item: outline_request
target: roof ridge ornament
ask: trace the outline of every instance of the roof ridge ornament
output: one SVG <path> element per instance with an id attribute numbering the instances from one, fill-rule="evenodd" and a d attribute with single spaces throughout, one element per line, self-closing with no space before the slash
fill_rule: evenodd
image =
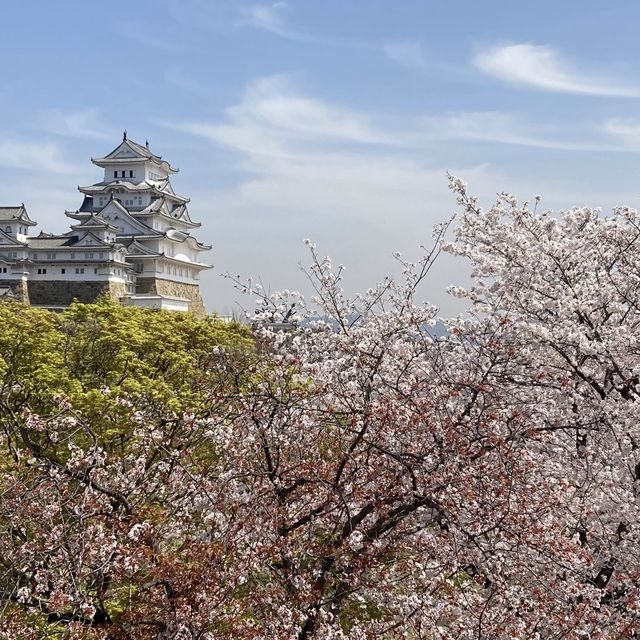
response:
<path id="1" fill-rule="evenodd" d="M 126 128 L 123 132 L 123 141 L 126 141 L 127 139 L 127 132 Z"/>

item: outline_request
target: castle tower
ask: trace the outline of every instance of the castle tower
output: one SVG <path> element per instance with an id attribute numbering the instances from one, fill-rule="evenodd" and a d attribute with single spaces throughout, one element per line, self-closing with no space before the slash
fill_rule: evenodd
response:
<path id="1" fill-rule="evenodd" d="M 31 220 L 24 205 L 0 207 L 0 299 L 7 297 L 16 298 L 23 301 L 28 302 L 28 290 L 27 286 L 29 271 L 29 255 L 28 238 L 29 228 L 36 225 L 35 221 Z"/>
<path id="2" fill-rule="evenodd" d="M 99 221 L 115 229 L 115 242 L 123 246 L 126 252 L 125 260 L 132 270 L 134 290 L 126 296 L 125 303 L 152 308 L 180 309 L 186 307 L 197 313 L 205 312 L 199 288 L 200 272 L 212 267 L 200 260 L 200 253 L 212 249 L 191 235 L 192 230 L 202 226 L 190 219 L 187 206 L 189 199 L 174 193 L 169 177 L 179 171 L 159 156 L 151 152 L 147 143 L 143 146 L 129 139 L 125 132 L 121 143 L 106 156 L 92 159 L 93 164 L 104 169 L 103 181 L 78 189 L 85 197 L 79 210 L 65 214 L 81 223 L 71 228 L 95 223 Z M 109 233 L 105 228 L 100 232 L 93 230 L 98 237 L 104 237 Z"/>
<path id="3" fill-rule="evenodd" d="M 65 214 L 74 221 L 69 232 L 57 235 L 42 232 L 36 236 L 28 236 L 29 228 L 36 224 L 29 217 L 24 206 L 0 207 L 0 297 L 14 297 L 34 305 L 54 309 L 66 308 L 73 300 L 88 303 L 105 294 L 126 304 L 154 309 L 190 310 L 198 314 L 205 313 L 199 287 L 200 272 L 211 267 L 200 260 L 200 254 L 210 249 L 191 235 L 192 230 L 201 226 L 191 220 L 187 207 L 189 199 L 174 193 L 169 177 L 178 171 L 148 148 L 128 139 L 125 131 L 122 142 L 105 157 L 91 159 L 94 164 L 104 169 L 103 181 L 78 189 L 85 196 L 80 209 Z"/>

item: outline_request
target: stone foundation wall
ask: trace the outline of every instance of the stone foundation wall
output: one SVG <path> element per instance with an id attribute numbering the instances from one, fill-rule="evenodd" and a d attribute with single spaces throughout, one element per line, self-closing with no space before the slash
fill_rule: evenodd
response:
<path id="1" fill-rule="evenodd" d="M 28 286 L 26 281 L 22 280 L 18 280 L 0 279 L 0 287 L 9 287 L 17 300 L 26 304 L 30 304 Z"/>
<path id="2" fill-rule="evenodd" d="M 117 301 L 126 296 L 127 292 L 126 286 L 124 283 L 114 282 L 109 282 L 109 294 L 111 298 Z"/>
<path id="3" fill-rule="evenodd" d="M 113 295 L 110 287 L 111 283 L 105 281 L 89 282 L 63 281 L 30 281 L 28 284 L 30 304 L 42 306 L 69 306 L 75 300 L 82 303 L 93 303 L 102 295 Z"/>
<path id="4" fill-rule="evenodd" d="M 190 300 L 189 309 L 191 312 L 200 317 L 206 315 L 206 311 L 201 297 L 199 285 L 186 284 L 162 279 L 152 278 L 144 278 L 138 277 L 136 283 L 136 293 L 141 294 L 154 294 L 184 298 Z"/>
<path id="5" fill-rule="evenodd" d="M 85 282 L 75 281 L 29 281 L 0 279 L 0 287 L 10 287 L 16 299 L 25 303 L 37 306 L 62 307 L 68 306 L 75 300 L 82 303 L 93 303 L 100 297 L 106 295 L 118 301 L 127 295 L 126 284 L 106 281 Z M 148 278 L 137 278 L 136 293 L 171 296 L 190 300 L 189 310 L 200 317 L 206 315 L 206 311 L 202 299 L 198 285 L 185 284 L 162 279 Z"/>

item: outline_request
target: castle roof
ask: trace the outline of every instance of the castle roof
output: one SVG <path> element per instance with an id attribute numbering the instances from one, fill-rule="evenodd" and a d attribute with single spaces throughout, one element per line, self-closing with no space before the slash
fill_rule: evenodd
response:
<path id="1" fill-rule="evenodd" d="M 42 234 L 29 239 L 29 245 L 32 250 L 36 250 L 59 249 L 63 248 L 68 249 L 87 249 L 92 247 L 109 248 L 115 246 L 111 243 L 105 242 L 93 234 L 89 232 L 81 236 L 76 232 L 70 232 L 63 235 Z M 87 244 L 87 239 L 91 244 Z"/>
<path id="2" fill-rule="evenodd" d="M 29 245 L 32 250 L 54 249 L 71 246 L 77 242 L 77 236 L 62 236 L 47 234 L 43 234 L 33 238 L 29 238 Z"/>
<path id="3" fill-rule="evenodd" d="M 35 226 L 37 223 L 31 220 L 28 215 L 24 204 L 16 206 L 8 206 L 0 207 L 0 222 L 3 222 L 19 220 L 20 221 L 28 226 Z"/>
<path id="4" fill-rule="evenodd" d="M 98 214 L 90 214 L 89 216 L 85 217 L 82 221 L 75 225 L 71 225 L 71 228 L 75 230 L 87 229 L 96 228 L 104 229 L 108 229 L 112 231 L 118 231 L 118 228 L 112 225 Z"/>
<path id="5" fill-rule="evenodd" d="M 78 190 L 85 195 L 105 194 L 116 189 L 123 189 L 130 193 L 150 191 L 155 194 L 161 196 L 168 196 L 183 203 L 190 202 L 189 198 L 178 195 L 172 189 L 169 178 L 159 180 L 144 180 L 138 183 L 119 179 L 113 180 L 108 182 L 104 181 L 85 187 L 78 187 Z"/>
<path id="6" fill-rule="evenodd" d="M 130 213 L 136 217 L 141 216 L 160 215 L 174 222 L 177 220 L 188 227 L 195 228 L 201 227 L 201 223 L 192 221 L 185 203 L 177 205 L 173 202 L 169 202 L 166 197 L 162 196 L 155 199 L 146 207 L 139 211 L 131 211 Z"/>
<path id="7" fill-rule="evenodd" d="M 92 158 L 92 162 L 98 166 L 105 167 L 123 164 L 127 164 L 151 161 L 160 166 L 169 173 L 177 173 L 178 169 L 173 167 L 160 156 L 150 151 L 148 144 L 142 145 L 129 139 L 125 130 L 122 142 L 114 149 L 105 156 L 97 158 Z"/>
<path id="8" fill-rule="evenodd" d="M 164 234 L 168 239 L 179 243 L 186 242 L 192 246 L 192 248 L 202 251 L 210 250 L 212 247 L 199 242 L 196 238 L 188 234 L 178 230 L 174 229 L 168 229 Z"/>
<path id="9" fill-rule="evenodd" d="M 156 257 L 161 255 L 161 254 L 149 248 L 137 241 L 135 237 L 132 237 L 129 241 L 124 243 L 126 247 L 129 254 L 130 255 L 138 257 L 145 256 L 151 256 Z"/>
<path id="10" fill-rule="evenodd" d="M 5 248 L 12 247 L 21 248 L 27 245 L 26 243 L 18 240 L 11 235 L 0 229 L 0 247 Z"/>

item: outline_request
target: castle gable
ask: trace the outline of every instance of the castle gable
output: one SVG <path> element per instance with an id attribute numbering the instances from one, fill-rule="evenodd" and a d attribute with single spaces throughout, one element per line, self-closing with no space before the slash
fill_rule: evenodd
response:
<path id="1" fill-rule="evenodd" d="M 0 246 L 8 246 L 21 247 L 25 246 L 24 243 L 20 242 L 10 235 L 0 229 Z"/>
<path id="2" fill-rule="evenodd" d="M 114 199 L 109 202 L 99 213 L 99 217 L 107 223 L 118 229 L 118 235 L 157 235 L 154 230 L 133 217 L 120 202 Z"/>
<path id="3" fill-rule="evenodd" d="M 91 232 L 86 232 L 82 235 L 72 236 L 77 238 L 72 244 L 73 247 L 99 247 L 103 248 L 113 246 L 109 243 L 105 242 Z"/>
<path id="4" fill-rule="evenodd" d="M 151 162 L 157 166 L 161 166 L 167 173 L 176 173 L 177 169 L 173 167 L 160 156 L 151 152 L 147 142 L 144 146 L 129 139 L 125 131 L 123 137 L 122 142 L 114 149 L 105 156 L 98 158 L 92 158 L 92 162 L 100 167 L 116 166 L 123 163 Z"/>
<path id="5" fill-rule="evenodd" d="M 17 206 L 10 206 L 0 207 L 0 222 L 12 222 L 18 220 L 22 223 L 31 226 L 35 226 L 36 224 L 28 215 L 27 211 L 24 204 Z"/>
<path id="6" fill-rule="evenodd" d="M 126 246 L 128 254 L 136 256 L 156 256 L 161 255 L 137 241 L 134 239 Z"/>

